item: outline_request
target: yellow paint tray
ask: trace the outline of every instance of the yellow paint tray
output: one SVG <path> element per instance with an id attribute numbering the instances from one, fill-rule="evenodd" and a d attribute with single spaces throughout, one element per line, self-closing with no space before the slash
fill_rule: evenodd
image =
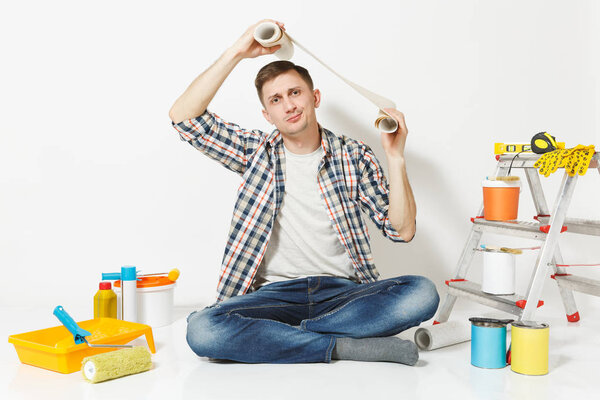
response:
<path id="1" fill-rule="evenodd" d="M 60 326 L 9 336 L 9 343 L 13 344 L 22 363 L 67 374 L 81 370 L 81 362 L 84 357 L 115 350 L 117 348 L 91 348 L 86 343 L 75 344 L 73 335 L 66 327 Z M 149 347 L 152 353 L 156 353 L 151 326 L 110 318 L 98 318 L 76 323 L 82 328 L 93 334 L 85 338 L 92 344 L 125 344 L 140 336 L 145 335 Z"/>

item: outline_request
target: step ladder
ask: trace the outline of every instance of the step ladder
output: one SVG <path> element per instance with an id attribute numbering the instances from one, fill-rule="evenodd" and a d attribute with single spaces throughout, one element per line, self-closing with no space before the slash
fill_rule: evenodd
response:
<path id="1" fill-rule="evenodd" d="M 600 281 L 572 275 L 563 268 L 556 265 L 564 265 L 558 242 L 560 234 L 564 232 L 600 236 L 600 221 L 567 218 L 566 214 L 578 179 L 577 175 L 570 177 L 565 171 L 556 201 L 552 213 L 548 208 L 537 169 L 532 166 L 541 155 L 521 153 L 515 159 L 515 154 L 506 154 L 495 156 L 498 162 L 495 173 L 496 177 L 507 176 L 509 169 L 522 169 L 526 176 L 537 213 L 533 222 L 519 221 L 488 221 L 483 218 L 483 203 L 476 217 L 470 219 L 473 224 L 465 246 L 458 261 L 454 278 L 446 281 L 448 291 L 435 319 L 434 324 L 446 322 L 458 297 L 463 297 L 481 304 L 507 312 L 516 316 L 518 320 L 534 320 L 535 310 L 543 304 L 540 297 L 549 268 L 553 272 L 551 276 L 557 283 L 569 322 L 576 322 L 580 319 L 573 295 L 573 290 L 600 297 Z M 533 239 L 541 241 L 539 252 L 526 295 L 493 295 L 485 293 L 481 290 L 481 285 L 466 279 L 467 273 L 482 236 L 485 232 Z M 596 168 L 600 174 L 600 153 L 596 152 L 590 161 L 588 172 Z"/>

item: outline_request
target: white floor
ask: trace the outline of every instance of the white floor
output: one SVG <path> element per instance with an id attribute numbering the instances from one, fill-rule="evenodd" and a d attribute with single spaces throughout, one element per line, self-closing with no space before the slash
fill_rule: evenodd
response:
<path id="1" fill-rule="evenodd" d="M 87 384 L 79 373 L 64 375 L 20 363 L 13 346 L 6 342 L 0 349 L 0 399 L 283 399 L 377 399 L 381 398 L 508 399 L 584 399 L 597 398 L 600 391 L 600 335 L 600 299 L 587 303 L 587 309 L 580 309 L 582 320 L 574 324 L 567 323 L 560 304 L 542 307 L 536 319 L 551 324 L 550 343 L 549 375 L 536 377 L 516 374 L 509 367 L 498 370 L 479 369 L 470 365 L 470 342 L 428 352 L 421 352 L 417 366 L 410 367 L 392 363 L 366 363 L 347 361 L 337 361 L 330 364 L 248 365 L 237 363 L 217 363 L 195 356 L 185 342 L 185 317 L 191 310 L 183 308 L 176 309 L 176 321 L 170 326 L 153 330 L 158 352 L 153 356 L 154 368 L 147 372 L 97 384 Z M 49 308 L 0 308 L 1 331 L 7 341 L 9 335 L 59 325 Z M 474 304 L 461 304 L 460 299 L 451 319 L 459 319 L 486 313 L 490 310 Z M 73 315 L 78 315 L 78 310 L 72 306 L 67 310 Z M 136 339 L 135 344 L 145 344 L 144 339 Z"/>

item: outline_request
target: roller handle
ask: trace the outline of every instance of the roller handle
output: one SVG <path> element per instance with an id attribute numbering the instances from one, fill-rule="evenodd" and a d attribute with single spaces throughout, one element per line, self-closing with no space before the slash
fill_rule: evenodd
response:
<path id="1" fill-rule="evenodd" d="M 119 272 L 115 273 L 102 273 L 102 280 L 120 280 L 121 278 L 121 273 L 117 273 Z"/>
<path id="2" fill-rule="evenodd" d="M 75 344 L 87 343 L 84 336 L 90 336 L 91 333 L 79 327 L 69 314 L 65 311 L 63 307 L 59 305 L 54 309 L 53 313 L 64 326 L 73 334 L 74 338 Z"/>

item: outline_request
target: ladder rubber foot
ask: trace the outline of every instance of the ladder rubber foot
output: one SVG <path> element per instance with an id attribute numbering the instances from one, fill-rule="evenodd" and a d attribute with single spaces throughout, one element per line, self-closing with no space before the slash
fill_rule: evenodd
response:
<path id="1" fill-rule="evenodd" d="M 567 315 L 567 320 L 570 322 L 578 322 L 580 319 L 579 312 L 577 312 L 571 315 Z"/>

